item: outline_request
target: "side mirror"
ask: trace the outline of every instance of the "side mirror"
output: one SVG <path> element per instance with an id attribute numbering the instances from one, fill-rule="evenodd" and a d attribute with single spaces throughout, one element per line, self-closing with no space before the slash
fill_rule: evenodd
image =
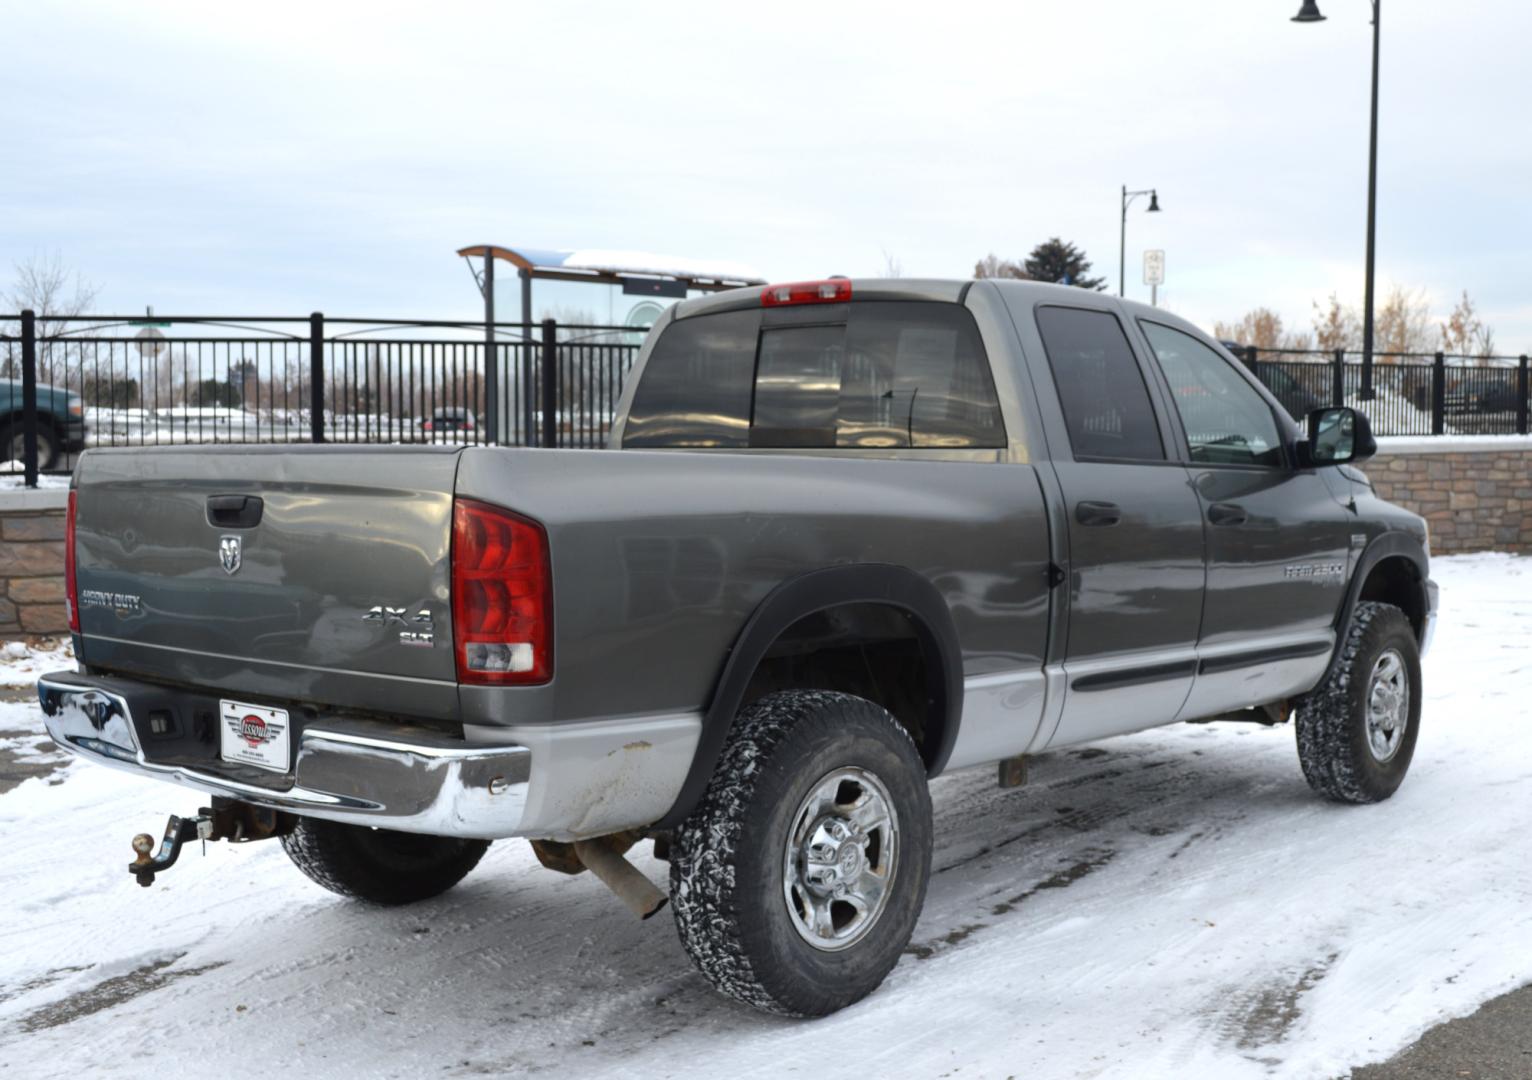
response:
<path id="1" fill-rule="evenodd" d="M 1309 466 L 1338 465 L 1366 460 L 1375 455 L 1377 448 L 1366 415 L 1348 407 L 1314 409 L 1307 416 L 1308 438 L 1299 456 Z"/>

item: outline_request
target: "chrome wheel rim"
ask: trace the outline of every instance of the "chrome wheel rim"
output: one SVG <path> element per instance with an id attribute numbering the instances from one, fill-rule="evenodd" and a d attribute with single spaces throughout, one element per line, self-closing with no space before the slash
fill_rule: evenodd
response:
<path id="1" fill-rule="evenodd" d="M 885 786 L 873 773 L 849 766 L 829 772 L 810 791 L 797 807 L 787 839 L 784 863 L 784 898 L 793 926 L 806 943 L 821 951 L 837 951 L 850 947 L 867 934 L 886 908 L 897 864 L 899 841 L 898 817 Z"/>
<path id="2" fill-rule="evenodd" d="M 1397 755 L 1406 733 L 1409 719 L 1410 691 L 1407 669 L 1400 653 L 1394 649 L 1388 649 L 1375 662 L 1369 680 L 1366 698 L 1366 734 L 1369 751 L 1378 763 L 1387 763 Z"/>

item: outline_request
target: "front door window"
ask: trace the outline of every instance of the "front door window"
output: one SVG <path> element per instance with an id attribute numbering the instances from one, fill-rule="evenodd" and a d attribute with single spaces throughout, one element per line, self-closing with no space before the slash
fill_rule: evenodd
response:
<path id="1" fill-rule="evenodd" d="M 1281 439 L 1275 418 L 1266 400 L 1232 367 L 1228 360 L 1189 334 L 1153 322 L 1141 321 L 1141 326 L 1165 374 L 1187 437 L 1191 461 L 1201 465 L 1281 466 L 1283 462 Z"/>

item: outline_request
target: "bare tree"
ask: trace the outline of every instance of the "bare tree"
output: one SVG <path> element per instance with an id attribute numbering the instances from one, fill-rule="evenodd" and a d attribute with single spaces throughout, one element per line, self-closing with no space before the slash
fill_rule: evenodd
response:
<path id="1" fill-rule="evenodd" d="M 1246 313 L 1241 319 L 1231 323 L 1214 322 L 1214 335 L 1220 339 L 1236 341 L 1240 344 L 1264 350 L 1281 351 L 1305 351 L 1312 348 L 1312 338 L 1306 333 L 1292 333 L 1285 330 L 1281 316 L 1268 308 L 1260 307 Z"/>
<path id="2" fill-rule="evenodd" d="M 1380 363 L 1401 363 L 1402 354 L 1426 354 L 1432 352 L 1436 338 L 1429 311 L 1429 305 L 1423 292 L 1394 284 L 1375 314 L 1374 350 Z"/>
<path id="3" fill-rule="evenodd" d="M 883 249 L 884 267 L 882 277 L 893 279 L 903 278 L 903 268 L 901 260 L 895 255 Z"/>
<path id="4" fill-rule="evenodd" d="M 151 407 L 160 408 L 200 404 L 198 389 L 203 374 L 200 362 L 194 364 L 194 355 L 188 346 L 172 344 L 160 350 L 153 356 L 148 397 Z"/>
<path id="5" fill-rule="evenodd" d="M 1331 292 L 1323 308 L 1317 301 L 1313 303 L 1313 325 L 1317 347 L 1328 352 L 1339 350 L 1353 350 L 1360 347 L 1360 324 L 1355 311 L 1341 304 L 1336 293 Z"/>
<path id="6" fill-rule="evenodd" d="M 37 314 L 36 335 L 38 342 L 38 379 L 43 382 L 58 382 L 61 375 L 67 378 L 68 369 L 77 367 L 78 346 L 57 338 L 70 322 L 86 312 L 95 302 L 99 289 L 81 275 L 66 268 L 60 254 L 56 252 L 49 256 L 35 256 L 13 265 L 14 277 L 10 288 L 1 295 L 8 314 L 30 309 Z M 0 372 L 10 377 L 20 377 L 20 343 L 6 340 Z"/>
<path id="7" fill-rule="evenodd" d="M 1466 291 L 1450 317 L 1441 323 L 1433 323 L 1428 302 L 1423 291 L 1394 285 L 1375 309 L 1374 330 L 1374 348 L 1379 363 L 1397 363 L 1407 355 L 1423 356 L 1435 351 L 1439 340 L 1443 351 L 1476 356 L 1488 355 L 1493 346 L 1493 334 L 1480 321 Z M 1333 292 L 1324 304 L 1315 303 L 1313 323 L 1318 346 L 1326 350 L 1342 349 L 1354 352 L 1360 348 L 1362 317 L 1358 308 L 1343 305 Z"/>
<path id="8" fill-rule="evenodd" d="M 1465 289 L 1450 315 L 1439 326 L 1442 352 L 1452 355 L 1475 358 L 1482 362 L 1493 356 L 1495 343 L 1493 330 L 1483 322 Z"/>
<path id="9" fill-rule="evenodd" d="M 991 253 L 981 259 L 975 264 L 974 275 L 975 279 L 996 278 L 1028 279 L 1029 276 L 1019 263 L 998 258 L 995 254 Z"/>

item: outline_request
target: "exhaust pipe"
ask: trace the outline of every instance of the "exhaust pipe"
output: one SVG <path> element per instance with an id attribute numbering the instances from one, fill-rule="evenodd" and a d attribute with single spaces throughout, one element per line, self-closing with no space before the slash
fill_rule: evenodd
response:
<path id="1" fill-rule="evenodd" d="M 668 897 L 624 857 L 598 839 L 576 841 L 572 846 L 581 863 L 606 885 L 625 905 L 642 919 L 647 919 L 655 914 L 667 903 Z"/>

